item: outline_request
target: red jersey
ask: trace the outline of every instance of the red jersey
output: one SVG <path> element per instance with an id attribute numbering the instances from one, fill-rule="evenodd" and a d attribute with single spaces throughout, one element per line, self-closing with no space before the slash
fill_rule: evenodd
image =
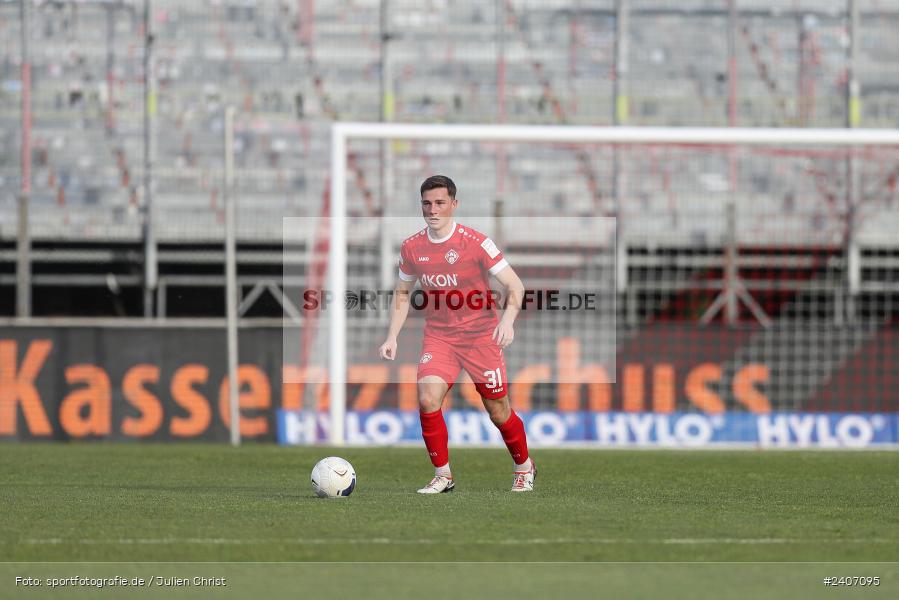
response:
<path id="1" fill-rule="evenodd" d="M 399 265 L 399 277 L 405 281 L 419 280 L 423 293 L 414 291 L 410 299 L 414 308 L 426 310 L 426 323 L 425 332 L 452 339 L 467 337 L 490 335 L 498 323 L 495 307 L 496 302 L 490 294 L 489 277 L 509 266 L 503 254 L 488 236 L 454 222 L 452 231 L 444 238 L 434 240 L 428 227 L 403 241 Z"/>

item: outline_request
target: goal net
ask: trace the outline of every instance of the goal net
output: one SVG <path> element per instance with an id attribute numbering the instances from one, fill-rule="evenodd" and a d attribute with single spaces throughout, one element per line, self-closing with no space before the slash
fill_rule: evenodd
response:
<path id="1" fill-rule="evenodd" d="M 418 187 L 429 174 L 449 175 L 458 186 L 456 222 L 491 236 L 530 291 L 595 298 L 596 311 L 524 310 L 516 321 L 516 338 L 506 355 L 511 401 L 518 410 L 659 412 L 896 411 L 891 391 L 899 381 L 895 320 L 899 298 L 899 250 L 896 179 L 899 174 L 899 133 L 879 130 L 705 129 L 376 124 L 336 123 L 333 129 L 329 187 L 322 190 L 320 214 L 284 222 L 286 306 L 290 306 L 284 337 L 285 381 L 302 384 L 292 400 L 296 408 L 330 412 L 327 434 L 333 443 L 343 443 L 346 412 L 385 408 L 416 409 L 415 378 L 421 341 L 422 315 L 410 314 L 395 365 L 379 364 L 377 351 L 386 336 L 389 309 L 362 310 L 362 293 L 393 290 L 401 241 L 423 228 Z M 473 387 L 461 379 L 449 404 L 454 408 L 478 406 Z M 308 302 L 310 290 L 335 300 L 327 308 Z"/>

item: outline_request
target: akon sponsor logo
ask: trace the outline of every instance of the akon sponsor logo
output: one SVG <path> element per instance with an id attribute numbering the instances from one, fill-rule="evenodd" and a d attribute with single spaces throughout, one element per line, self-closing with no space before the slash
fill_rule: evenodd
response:
<path id="1" fill-rule="evenodd" d="M 433 275 L 425 274 L 421 275 L 420 279 L 423 286 L 432 287 L 453 287 L 458 286 L 458 275 L 454 273 L 455 274 L 439 274 Z"/>

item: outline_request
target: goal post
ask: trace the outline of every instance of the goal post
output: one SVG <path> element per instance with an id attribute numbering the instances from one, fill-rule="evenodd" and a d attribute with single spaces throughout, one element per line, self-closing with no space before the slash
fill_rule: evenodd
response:
<path id="1" fill-rule="evenodd" d="M 344 298 L 347 292 L 347 192 L 349 144 L 355 140 L 491 143 L 511 143 L 604 145 L 614 149 L 651 146 L 682 147 L 727 156 L 735 149 L 747 147 L 766 147 L 783 150 L 786 156 L 791 149 L 812 148 L 827 148 L 834 154 L 826 160 L 839 161 L 853 160 L 860 148 L 881 148 L 893 153 L 899 146 L 899 130 L 873 129 L 713 128 L 615 127 L 517 125 L 435 124 L 339 122 L 332 124 L 330 170 L 330 236 L 328 248 L 328 286 L 335 299 Z M 338 446 L 345 443 L 347 360 L 344 350 L 347 346 L 347 312 L 342 302 L 336 302 L 329 318 L 328 388 L 329 392 L 330 442 Z M 737 268 L 730 268 L 719 289 L 710 283 L 708 288 L 721 291 L 721 301 L 706 307 L 703 323 L 715 318 L 716 311 L 726 306 L 728 312 L 734 312 L 736 303 L 745 303 L 745 308 L 762 323 L 765 307 L 758 306 L 747 289 L 735 279 L 728 282 L 725 278 L 736 277 Z M 856 286 L 860 278 L 857 247 L 847 248 L 848 282 Z M 845 193 L 851 198 L 864 191 L 841 188 L 838 193 Z M 627 272 L 628 265 L 618 264 L 617 270 Z M 772 153 L 770 160 L 776 165 L 778 153 Z M 857 238 L 851 235 L 847 238 L 855 245 Z M 678 172 L 668 176 L 679 177 Z"/>

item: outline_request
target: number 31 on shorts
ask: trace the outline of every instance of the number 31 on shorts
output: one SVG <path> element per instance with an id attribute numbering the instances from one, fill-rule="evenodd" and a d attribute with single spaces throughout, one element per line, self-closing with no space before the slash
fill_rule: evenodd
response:
<path id="1" fill-rule="evenodd" d="M 488 378 L 485 388 L 492 389 L 503 385 L 500 368 L 493 370 L 486 370 L 482 374 Z"/>

